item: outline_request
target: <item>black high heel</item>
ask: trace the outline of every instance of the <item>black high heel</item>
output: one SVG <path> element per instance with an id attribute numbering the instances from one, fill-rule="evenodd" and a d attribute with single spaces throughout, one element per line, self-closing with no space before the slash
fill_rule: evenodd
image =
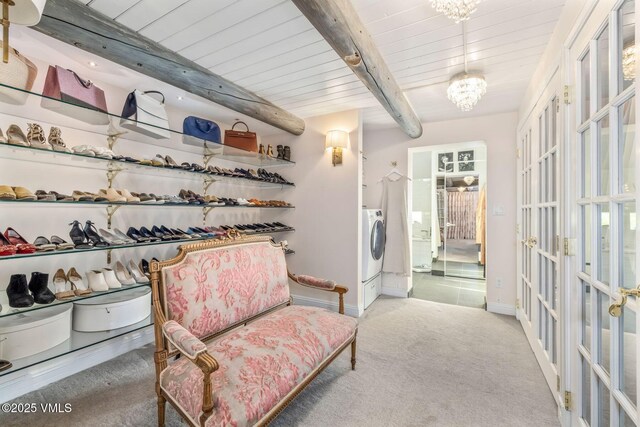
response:
<path id="1" fill-rule="evenodd" d="M 127 236 L 134 240 L 138 243 L 146 243 L 150 241 L 151 240 L 147 237 L 142 235 L 142 233 L 133 227 L 130 227 L 127 232 Z"/>
<path id="2" fill-rule="evenodd" d="M 180 235 L 171 229 L 167 228 L 166 226 L 162 225 L 163 226 L 159 227 L 160 231 L 164 233 L 169 236 L 170 236 L 171 239 L 175 240 L 179 240 L 181 239 Z"/>
<path id="3" fill-rule="evenodd" d="M 84 228 L 84 232 L 88 239 L 90 240 L 94 247 L 101 247 L 110 246 L 110 244 L 99 235 L 95 227 L 94 223 L 89 220 L 87 220 Z"/>
<path id="4" fill-rule="evenodd" d="M 29 291 L 25 274 L 15 274 L 10 277 L 10 282 L 6 289 L 9 300 L 10 307 L 19 308 L 31 307 L 34 303 L 34 299 Z"/>
<path id="5" fill-rule="evenodd" d="M 32 294 L 34 301 L 39 304 L 48 304 L 52 303 L 55 299 L 55 295 L 49 290 L 48 285 L 48 279 L 49 275 L 45 273 L 36 272 L 32 272 L 31 278 L 28 287 L 29 290 Z"/>
<path id="6" fill-rule="evenodd" d="M 154 225 L 151 230 L 151 233 L 156 237 L 162 240 L 173 240 L 173 236 L 170 234 L 165 232 L 158 227 Z"/>
<path id="7" fill-rule="evenodd" d="M 154 233 L 152 233 L 149 229 L 145 227 L 141 227 L 139 230 L 141 235 L 148 238 L 149 240 L 153 242 L 161 240 L 161 238 L 160 237 L 156 237 Z"/>
<path id="8" fill-rule="evenodd" d="M 92 245 L 88 237 L 82 229 L 79 221 L 76 220 L 69 224 L 73 227 L 69 233 L 69 235 L 76 249 L 91 249 Z"/>

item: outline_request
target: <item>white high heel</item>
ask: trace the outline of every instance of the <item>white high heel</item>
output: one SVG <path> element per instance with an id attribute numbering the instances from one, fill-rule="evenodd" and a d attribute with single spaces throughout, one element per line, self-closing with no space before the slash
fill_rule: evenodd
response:
<path id="1" fill-rule="evenodd" d="M 130 260 L 128 264 L 128 266 L 129 270 L 136 282 L 136 283 L 143 284 L 150 283 L 150 281 L 149 280 L 133 261 L 134 260 Z"/>
<path id="2" fill-rule="evenodd" d="M 102 271 L 96 270 L 88 271 L 86 275 L 90 288 L 94 291 L 103 292 L 101 291 L 106 291 L 109 289 L 109 285 L 107 283 L 104 275 Z"/>
<path id="3" fill-rule="evenodd" d="M 115 274 L 114 270 L 113 270 L 109 268 L 105 268 L 101 270 L 103 271 L 102 272 L 109 289 L 115 289 L 123 287 L 120 281 L 119 282 Z"/>
<path id="4" fill-rule="evenodd" d="M 136 283 L 135 279 L 131 275 L 125 266 L 119 261 L 117 261 L 113 269 L 114 269 L 116 277 L 122 285 L 135 285 Z"/>

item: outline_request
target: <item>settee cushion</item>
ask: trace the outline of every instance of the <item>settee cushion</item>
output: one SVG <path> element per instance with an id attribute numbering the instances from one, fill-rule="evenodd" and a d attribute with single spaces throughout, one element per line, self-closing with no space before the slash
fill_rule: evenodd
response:
<path id="1" fill-rule="evenodd" d="M 168 320 L 174 320 L 198 338 L 210 336 L 230 326 L 289 300 L 289 288 L 286 263 L 282 248 L 267 242 L 257 242 L 237 246 L 212 248 L 205 250 L 188 253 L 182 261 L 162 269 L 162 278 L 164 285 L 163 299 Z"/>
<path id="2" fill-rule="evenodd" d="M 215 405 L 214 414 L 207 420 L 206 426 L 217 426 L 221 425 L 240 426 L 252 425 L 265 415 L 324 361 L 352 337 L 356 331 L 357 323 L 355 319 L 320 308 L 301 306 L 287 306 L 220 337 L 207 345 L 208 351 L 219 362 L 219 369 L 212 374 L 212 385 Z M 197 423 L 202 408 L 203 372 L 185 357 L 165 368 L 160 377 L 161 387 L 178 405 L 184 413 Z"/>

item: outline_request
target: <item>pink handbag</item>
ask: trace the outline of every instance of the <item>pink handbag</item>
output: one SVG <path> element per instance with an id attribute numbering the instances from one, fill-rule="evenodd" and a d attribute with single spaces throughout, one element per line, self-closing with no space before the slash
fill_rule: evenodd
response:
<path id="1" fill-rule="evenodd" d="M 84 80 L 77 75 L 74 71 L 63 68 L 59 66 L 49 66 L 44 86 L 43 95 L 46 97 L 62 101 L 64 103 L 71 104 L 102 112 L 107 113 L 107 106 L 104 92 L 89 80 Z M 80 109 L 50 100 L 47 103 L 43 97 L 43 106 L 94 124 L 105 124 L 109 123 L 108 116 L 101 114 L 82 114 Z M 81 113 L 79 118 L 77 113 Z"/>

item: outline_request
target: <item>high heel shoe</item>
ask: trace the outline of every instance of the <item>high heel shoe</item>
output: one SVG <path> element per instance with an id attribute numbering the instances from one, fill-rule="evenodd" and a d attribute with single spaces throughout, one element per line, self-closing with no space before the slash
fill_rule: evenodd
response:
<path id="1" fill-rule="evenodd" d="M 158 227 L 154 225 L 151 230 L 151 233 L 155 236 L 165 241 L 169 240 L 173 240 L 173 235 L 169 233 L 167 233 L 163 231 Z"/>
<path id="2" fill-rule="evenodd" d="M 71 289 L 76 296 L 80 296 L 89 294 L 93 291 L 84 282 L 81 276 L 73 266 L 67 274 L 67 279 L 71 285 Z"/>
<path id="3" fill-rule="evenodd" d="M 111 245 L 122 245 L 126 244 L 126 242 L 108 231 L 101 228 L 99 231 L 100 235 L 105 241 Z"/>
<path id="4" fill-rule="evenodd" d="M 17 251 L 17 250 L 16 246 L 12 245 L 10 241 L 6 239 L 4 235 L 0 233 L 0 256 L 8 256 L 15 255 Z"/>
<path id="5" fill-rule="evenodd" d="M 5 230 L 4 236 L 12 245 L 16 247 L 18 254 L 30 254 L 36 252 L 37 249 L 35 245 L 29 243 L 17 232 L 12 228 L 10 227 Z"/>
<path id="6" fill-rule="evenodd" d="M 117 261 L 114 267 L 115 274 L 118 281 L 123 285 L 132 285 L 136 284 L 136 281 L 131 275 L 125 266 L 119 261 Z"/>
<path id="7" fill-rule="evenodd" d="M 30 280 L 28 286 L 29 291 L 31 292 L 35 303 L 42 304 L 49 304 L 55 300 L 55 295 L 49 290 L 48 285 L 48 281 L 49 275 L 44 273 L 37 272 L 33 272 Z"/>
<path id="8" fill-rule="evenodd" d="M 71 232 L 70 230 L 69 235 L 76 249 L 91 249 L 92 245 L 85 233 L 80 226 L 80 222 L 76 220 L 70 224 L 68 224 L 72 226 Z"/>
<path id="9" fill-rule="evenodd" d="M 118 280 L 113 269 L 107 268 L 103 268 L 102 271 L 103 274 L 106 282 L 110 290 L 111 289 L 117 289 L 122 287 L 122 283 Z"/>
<path id="10" fill-rule="evenodd" d="M 147 228 L 143 226 L 139 229 L 142 236 L 146 237 L 152 242 L 160 241 L 162 237 L 158 237 Z"/>
<path id="11" fill-rule="evenodd" d="M 128 267 L 131 274 L 136 282 L 137 283 L 141 284 L 145 284 L 150 282 L 149 280 L 133 261 L 134 260 L 130 260 L 128 264 Z"/>
<path id="12" fill-rule="evenodd" d="M 10 307 L 19 308 L 31 307 L 34 303 L 34 299 L 30 294 L 28 289 L 26 277 L 24 274 L 15 274 L 10 277 L 10 282 L 6 290 L 9 300 Z"/>
<path id="13" fill-rule="evenodd" d="M 112 232 L 117 238 L 125 242 L 125 244 L 133 244 L 137 243 L 137 241 L 131 238 L 117 228 L 114 228 Z"/>
<path id="14" fill-rule="evenodd" d="M 138 243 L 148 243 L 151 239 L 145 236 L 139 231 L 133 227 L 130 227 L 127 232 L 127 236 L 134 240 Z"/>
<path id="15" fill-rule="evenodd" d="M 110 244 L 101 237 L 98 233 L 94 223 L 89 220 L 87 220 L 85 224 L 84 230 L 83 230 L 88 239 L 90 240 L 94 247 L 101 247 L 110 246 Z"/>
<path id="16" fill-rule="evenodd" d="M 180 240 L 182 237 L 176 233 L 172 230 L 163 225 L 160 228 L 159 226 L 160 231 L 161 231 L 167 235 L 173 240 Z"/>
<path id="17" fill-rule="evenodd" d="M 76 295 L 71 289 L 67 289 L 68 279 L 63 269 L 58 269 L 55 274 L 53 280 L 55 291 L 55 295 L 56 299 L 61 300 L 72 298 Z"/>
<path id="18" fill-rule="evenodd" d="M 86 275 L 90 289 L 96 292 L 101 292 L 109 290 L 109 286 L 106 281 L 103 272 L 99 270 L 95 270 L 91 271 L 87 271 Z"/>

